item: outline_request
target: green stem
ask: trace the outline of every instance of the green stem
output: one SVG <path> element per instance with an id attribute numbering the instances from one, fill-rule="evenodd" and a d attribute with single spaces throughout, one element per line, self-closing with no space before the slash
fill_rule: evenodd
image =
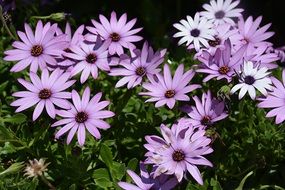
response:
<path id="1" fill-rule="evenodd" d="M 41 179 L 43 182 L 44 183 L 52 190 L 56 190 L 56 189 L 47 179 L 44 175 L 39 176 L 41 177 Z"/>
<path id="2" fill-rule="evenodd" d="M 3 10 L 1 4 L 0 7 L 0 19 L 5 29 L 9 35 L 14 41 L 16 38 L 12 33 L 7 25 L 7 24 L 3 16 Z"/>

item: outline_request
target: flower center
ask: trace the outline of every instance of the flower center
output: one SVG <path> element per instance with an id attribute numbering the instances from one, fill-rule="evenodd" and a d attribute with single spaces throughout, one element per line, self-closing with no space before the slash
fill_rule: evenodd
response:
<path id="1" fill-rule="evenodd" d="M 39 98 L 42 99 L 46 99 L 50 98 L 52 94 L 50 90 L 48 89 L 44 89 L 40 91 L 38 95 Z"/>
<path id="2" fill-rule="evenodd" d="M 200 33 L 200 30 L 198 29 L 194 29 L 190 32 L 191 36 L 195 37 L 199 37 Z"/>
<path id="3" fill-rule="evenodd" d="M 207 126 L 211 124 L 211 117 L 209 116 L 204 116 L 201 121 L 201 124 L 205 126 Z"/>
<path id="4" fill-rule="evenodd" d="M 228 66 L 223 66 L 219 68 L 218 72 L 221 74 L 227 74 L 229 71 L 230 70 Z"/>
<path id="5" fill-rule="evenodd" d="M 138 67 L 135 72 L 136 72 L 137 75 L 142 76 L 146 73 L 145 68 L 143 67 Z"/>
<path id="6" fill-rule="evenodd" d="M 85 112 L 78 112 L 75 118 L 76 122 L 79 123 L 84 123 L 86 120 L 87 122 L 88 116 Z"/>
<path id="7" fill-rule="evenodd" d="M 40 56 L 43 52 L 43 47 L 40 45 L 34 45 L 31 49 L 31 55 L 35 57 L 36 57 Z"/>
<path id="8" fill-rule="evenodd" d="M 91 64 L 94 64 L 96 62 L 97 58 L 97 56 L 95 54 L 91 53 L 90 54 L 86 56 L 86 61 Z"/>
<path id="9" fill-rule="evenodd" d="M 119 34 L 117 33 L 113 33 L 110 35 L 110 39 L 111 38 L 113 42 L 118 42 L 120 39 L 121 38 Z"/>
<path id="10" fill-rule="evenodd" d="M 174 151 L 172 155 L 172 159 L 177 162 L 183 161 L 185 158 L 185 153 L 181 150 L 177 150 L 175 151 Z"/>
<path id="11" fill-rule="evenodd" d="M 72 53 L 72 52 L 69 48 L 65 48 L 67 49 L 64 49 L 64 52 L 68 53 Z"/>
<path id="12" fill-rule="evenodd" d="M 255 78 L 252 76 L 247 76 L 244 78 L 244 82 L 249 85 L 251 85 L 255 82 Z"/>
<path id="13" fill-rule="evenodd" d="M 215 40 L 209 40 L 208 42 L 211 47 L 215 47 L 221 44 L 221 39 L 217 37 L 215 37 Z"/>
<path id="14" fill-rule="evenodd" d="M 215 18 L 218 19 L 223 19 L 225 16 L 225 12 L 221 10 L 215 13 Z"/>
<path id="15" fill-rule="evenodd" d="M 165 93 L 165 97 L 167 98 L 171 98 L 175 96 L 175 91 L 173 90 L 167 90 Z"/>

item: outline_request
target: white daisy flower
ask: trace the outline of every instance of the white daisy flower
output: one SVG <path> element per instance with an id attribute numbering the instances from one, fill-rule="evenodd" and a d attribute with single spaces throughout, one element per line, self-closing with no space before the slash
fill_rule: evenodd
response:
<path id="1" fill-rule="evenodd" d="M 183 37 L 179 40 L 178 45 L 180 45 L 186 42 L 186 45 L 188 46 L 188 50 L 189 49 L 195 48 L 198 52 L 202 46 L 208 48 L 209 46 L 208 40 L 215 40 L 214 36 L 215 36 L 216 32 L 213 28 L 213 24 L 206 19 L 205 18 L 201 18 L 199 13 L 196 13 L 193 20 L 193 18 L 187 15 L 187 20 L 184 19 L 180 20 L 180 23 L 174 23 L 176 24 L 172 25 L 180 31 L 173 35 L 175 38 L 179 37 Z"/>
<path id="2" fill-rule="evenodd" d="M 216 0 L 218 1 L 213 0 L 209 3 L 211 4 L 204 4 L 203 7 L 205 10 L 206 11 L 202 11 L 201 14 L 202 17 L 207 19 L 214 23 L 216 25 L 224 24 L 227 23 L 233 25 L 235 25 L 233 18 L 239 17 L 241 16 L 241 12 L 243 12 L 243 9 L 239 8 L 236 8 L 240 2 L 239 0 L 233 1 L 232 3 L 232 0 Z"/>
<path id="3" fill-rule="evenodd" d="M 254 100 L 256 96 L 256 89 L 260 92 L 265 96 L 267 95 L 267 90 L 272 90 L 272 85 L 271 87 L 272 82 L 270 78 L 267 76 L 271 73 L 266 71 L 269 69 L 265 67 L 260 68 L 256 67 L 254 69 L 253 62 L 249 61 L 245 61 L 243 66 L 242 71 L 240 78 L 240 83 L 234 86 L 231 90 L 232 95 L 235 92 L 240 89 L 239 95 L 239 99 L 242 99 L 244 95 L 248 92 L 248 93 L 253 101 Z"/>

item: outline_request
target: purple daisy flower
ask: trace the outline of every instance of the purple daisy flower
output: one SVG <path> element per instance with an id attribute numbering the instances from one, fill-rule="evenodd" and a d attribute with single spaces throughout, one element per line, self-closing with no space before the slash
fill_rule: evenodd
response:
<path id="1" fill-rule="evenodd" d="M 213 56 L 218 48 L 223 49 L 225 49 L 226 48 L 224 44 L 225 44 L 226 40 L 230 39 L 229 38 L 237 33 L 237 29 L 233 29 L 230 24 L 224 24 L 216 27 L 216 31 L 217 31 L 216 35 L 214 36 L 215 40 L 209 40 L 208 43 L 209 43 L 209 47 L 207 48 L 202 48 L 197 54 L 196 52 L 195 58 L 199 57 L 205 49 Z"/>
<path id="2" fill-rule="evenodd" d="M 47 64 L 54 65 L 58 64 L 55 57 L 60 56 L 61 52 L 67 45 L 66 36 L 64 35 L 55 36 L 55 33 L 57 26 L 56 24 L 51 25 L 48 23 L 44 25 L 41 21 L 38 21 L 36 28 L 34 33 L 29 25 L 25 23 L 25 32 L 18 31 L 19 38 L 23 41 L 17 41 L 13 42 L 12 46 L 17 49 L 8 50 L 4 52 L 6 55 L 3 60 L 10 61 L 18 61 L 18 63 L 12 67 L 11 72 L 18 72 L 23 70 L 30 65 L 30 71 L 37 72 L 38 68 L 42 69 L 46 68 Z"/>
<path id="3" fill-rule="evenodd" d="M 153 178 L 153 173 L 149 173 L 146 168 L 145 164 L 142 161 L 140 164 L 140 176 L 139 176 L 131 170 L 127 170 L 128 175 L 132 178 L 136 185 L 124 182 L 119 182 L 118 185 L 125 190 L 147 190 L 151 189 L 156 190 L 170 190 L 174 188 L 177 184 L 178 182 L 175 178 L 171 177 L 168 175 L 161 175 L 156 178 Z"/>
<path id="4" fill-rule="evenodd" d="M 267 113 L 266 117 L 276 117 L 275 122 L 276 124 L 280 124 L 281 123 L 285 120 L 285 116 L 284 112 L 285 108 L 285 100 L 284 102 L 285 96 L 285 86 L 284 88 L 285 80 L 285 70 L 283 70 L 282 75 L 283 80 L 281 82 L 277 79 L 273 77 L 271 78 L 273 85 L 272 92 L 268 92 L 270 93 L 265 97 L 260 98 L 257 100 L 261 101 L 258 105 L 258 107 L 262 108 L 266 108 L 273 109 Z"/>
<path id="5" fill-rule="evenodd" d="M 111 69 L 110 75 L 113 76 L 125 76 L 117 82 L 116 87 L 120 87 L 128 83 L 127 87 L 132 88 L 140 84 L 145 77 L 149 78 L 153 77 L 153 75 L 157 74 L 161 71 L 157 67 L 163 62 L 165 53 L 166 53 L 166 50 L 163 50 L 155 52 L 153 50 L 148 44 L 149 43 L 145 42 L 141 51 L 139 50 L 137 51 L 137 55 L 133 55 L 134 58 L 130 58 L 123 61 L 123 62 L 119 64 L 125 68 L 117 68 Z"/>
<path id="6" fill-rule="evenodd" d="M 280 60 L 280 58 L 276 52 L 272 52 L 268 51 L 268 47 L 264 46 L 259 46 L 261 47 L 254 48 L 251 50 L 247 51 L 247 53 L 245 56 L 245 60 L 254 62 L 256 66 L 259 65 L 259 67 L 265 67 L 269 69 L 274 69 L 278 67 L 278 66 L 276 63 L 276 61 Z"/>
<path id="7" fill-rule="evenodd" d="M 55 118 L 56 112 L 55 105 L 61 108 L 66 109 L 70 109 L 70 103 L 66 99 L 71 99 L 71 93 L 64 91 L 75 83 L 77 81 L 73 80 L 69 81 L 70 73 L 63 73 L 63 71 L 59 69 L 54 70 L 50 75 L 47 69 L 43 69 L 41 76 L 41 80 L 36 73 L 31 72 L 30 75 L 31 82 L 21 79 L 17 79 L 28 91 L 22 91 L 13 93 L 13 97 L 19 97 L 19 99 L 11 103 L 11 106 L 17 106 L 16 112 L 20 112 L 35 105 L 36 105 L 33 114 L 33 120 L 35 121 L 41 114 L 45 106 L 45 108 L 48 114 L 51 118 Z"/>
<path id="8" fill-rule="evenodd" d="M 74 67 L 71 71 L 71 76 L 74 76 L 81 72 L 80 82 L 83 83 L 87 80 L 90 74 L 91 74 L 95 80 L 98 76 L 98 68 L 104 71 L 109 71 L 110 69 L 108 62 L 108 52 L 107 50 L 110 44 L 110 40 L 103 42 L 98 38 L 97 43 L 95 44 L 89 44 L 82 42 L 78 45 L 71 45 L 69 49 L 70 49 L 71 53 L 67 52 L 63 54 L 64 56 L 72 59 L 78 62 L 76 64 Z"/>
<path id="9" fill-rule="evenodd" d="M 235 72 L 240 70 L 240 66 L 243 62 L 244 53 L 245 53 L 247 48 L 246 45 L 242 47 L 232 56 L 231 55 L 232 49 L 231 45 L 230 40 L 227 40 L 224 45 L 225 47 L 222 51 L 219 47 L 213 56 L 208 52 L 204 51 L 202 56 L 198 58 L 203 64 L 201 65 L 199 69 L 196 70 L 197 72 L 204 73 L 208 74 L 208 76 L 204 78 L 203 82 L 206 82 L 214 78 L 218 80 L 225 79 L 230 83 L 233 77 L 237 73 Z"/>
<path id="10" fill-rule="evenodd" d="M 101 119 L 109 118 L 114 116 L 113 112 L 102 109 L 109 105 L 110 101 L 103 101 L 99 102 L 103 93 L 97 93 L 90 101 L 90 88 L 86 87 L 83 93 L 82 99 L 81 100 L 79 94 L 74 90 L 72 92 L 72 99 L 73 105 L 71 105 L 71 109 L 67 110 L 58 110 L 57 114 L 64 118 L 52 124 L 52 127 L 60 126 L 65 125 L 57 132 L 55 137 L 58 138 L 69 131 L 67 138 L 67 144 L 69 144 L 77 131 L 77 138 L 80 146 L 84 146 L 86 135 L 85 129 L 87 129 L 91 135 L 97 139 L 101 139 L 101 135 L 98 129 L 107 129 L 111 126 L 106 122 Z"/>
<path id="11" fill-rule="evenodd" d="M 240 14 L 244 11 L 240 8 L 236 8 L 240 2 L 239 0 L 234 1 L 230 0 L 220 0 L 214 1 L 216 0 L 211 0 L 210 4 L 204 4 L 203 7 L 206 11 L 202 11 L 200 15 L 214 23 L 215 25 L 219 25 L 223 24 L 228 23 L 232 25 L 235 25 L 233 18 L 237 18 L 243 15 Z"/>
<path id="12" fill-rule="evenodd" d="M 249 17 L 245 22 L 241 16 L 238 25 L 238 30 L 239 32 L 231 37 L 231 42 L 235 45 L 237 49 L 244 45 L 248 44 L 248 51 L 252 50 L 255 47 L 265 46 L 268 47 L 273 45 L 269 42 L 265 41 L 274 35 L 274 32 L 266 32 L 272 24 L 270 23 L 262 27 L 260 27 L 261 21 L 262 21 L 262 17 L 261 16 L 254 20 L 253 21 L 253 17 Z"/>
<path id="13" fill-rule="evenodd" d="M 166 104 L 171 110 L 174 106 L 176 101 L 188 101 L 191 99 L 186 94 L 196 89 L 202 87 L 197 84 L 188 85 L 191 80 L 194 76 L 195 73 L 191 70 L 184 73 L 184 64 L 179 65 L 179 66 L 175 72 L 173 79 L 171 73 L 169 66 L 165 63 L 164 68 L 163 77 L 160 73 L 151 78 L 149 78 L 150 82 L 142 84 L 144 88 L 150 92 L 142 92 L 138 94 L 143 95 L 150 96 L 152 97 L 145 102 L 156 102 L 155 107 L 160 107 Z"/>
<path id="14" fill-rule="evenodd" d="M 195 106 L 191 106 L 191 108 L 187 111 L 190 118 L 192 118 L 188 120 L 195 126 L 199 126 L 206 127 L 210 126 L 216 122 L 225 118 L 229 115 L 225 113 L 225 105 L 223 101 L 218 101 L 218 100 L 214 98 L 213 99 L 210 91 L 206 92 L 208 93 L 203 93 L 201 101 L 197 96 L 193 97 L 193 98 L 195 102 Z"/>
<path id="15" fill-rule="evenodd" d="M 205 136 L 205 130 L 201 128 L 197 128 L 190 125 L 184 125 L 187 124 L 183 121 L 179 121 L 177 125 L 173 125 L 171 129 L 162 124 L 160 128 L 163 138 L 156 136 L 146 136 L 145 138 L 147 142 L 144 146 L 148 151 L 145 155 L 147 158 L 145 162 L 147 164 L 153 164 L 155 168 L 154 177 L 160 176 L 162 174 L 170 175 L 174 174 L 179 182 L 181 182 L 184 174 L 188 171 L 198 183 L 202 185 L 203 181 L 199 170 L 196 165 L 201 165 L 208 166 L 212 167 L 212 163 L 202 156 L 213 152 L 213 149 L 209 147 L 210 142 L 211 144 L 211 139 Z"/>
<path id="16" fill-rule="evenodd" d="M 134 34 L 137 34 L 140 30 L 141 32 L 142 28 L 132 29 L 136 22 L 136 19 L 132 19 L 131 21 L 127 22 L 127 15 L 125 12 L 117 21 L 117 16 L 114 10 L 111 14 L 110 22 L 105 16 L 99 14 L 100 23 L 94 20 L 91 20 L 94 26 L 95 27 L 86 27 L 89 32 L 91 32 L 91 34 L 86 35 L 86 40 L 90 42 L 96 42 L 98 36 L 102 37 L 104 40 L 111 39 L 112 42 L 109 47 L 108 50 L 111 55 L 117 54 L 120 55 L 124 53 L 123 47 L 124 48 L 131 49 L 135 49 L 135 45 L 132 43 L 144 39 L 140 36 Z"/>
<path id="17" fill-rule="evenodd" d="M 57 28 L 57 32 L 56 30 L 57 35 L 67 34 L 66 35 L 66 41 L 68 41 L 67 47 L 62 51 L 62 55 L 58 58 L 57 57 L 58 61 L 57 65 L 61 67 L 67 68 L 75 64 L 76 63 L 75 60 L 68 58 L 63 55 L 65 52 L 69 53 L 71 52 L 70 49 L 71 46 L 76 46 L 83 42 L 84 38 L 82 34 L 84 30 L 84 25 L 79 26 L 76 31 L 72 35 L 71 27 L 69 23 L 66 23 L 66 25 L 64 33 L 62 32 L 60 28 Z"/>

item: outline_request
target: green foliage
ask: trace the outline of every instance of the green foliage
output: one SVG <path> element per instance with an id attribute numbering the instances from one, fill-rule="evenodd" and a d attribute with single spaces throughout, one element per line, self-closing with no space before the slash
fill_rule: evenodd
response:
<path id="1" fill-rule="evenodd" d="M 145 99 L 137 94 L 143 89 L 139 88 L 131 90 L 124 88 L 114 89 L 118 77 L 109 77 L 101 72 L 97 81 L 91 80 L 84 86 L 77 83 L 74 89 L 81 90 L 88 85 L 92 90 L 93 95 L 102 90 L 104 98 L 111 101 L 110 110 L 114 111 L 116 116 L 108 121 L 112 127 L 106 131 L 102 131 L 102 139 L 98 142 L 91 136 L 87 135 L 87 141 L 84 147 L 79 147 L 75 140 L 69 146 L 62 140 L 55 140 L 54 135 L 57 129 L 49 127 L 54 121 L 44 114 L 37 122 L 32 122 L 32 110 L 30 109 L 22 113 L 15 113 L 15 109 L 9 106 L 14 99 L 10 94 L 22 88 L 16 79 L 27 76 L 27 73 L 16 74 L 8 72 L 12 64 L 1 59 L 0 66 L 0 189 L 49 189 L 41 179 L 35 178 L 25 178 L 23 170 L 27 161 L 36 158 L 45 158 L 50 164 L 46 173 L 46 177 L 58 190 L 93 189 L 121 189 L 116 185 L 121 180 L 131 182 L 131 178 L 125 173 L 128 169 L 138 171 L 139 160 L 144 160 L 145 147 L 143 147 L 145 135 L 155 134 L 159 136 L 158 128 L 161 123 L 168 124 L 174 123 L 178 118 L 185 116 L 177 107 L 171 111 L 164 107 L 158 109 L 151 103 L 144 103 Z M 285 130 L 284 125 L 276 126 L 272 120 L 265 118 L 265 111 L 256 107 L 256 103 L 249 99 L 239 100 L 234 96 L 229 95 L 229 87 L 215 81 L 203 85 L 204 92 L 208 89 L 227 100 L 230 116 L 216 125 L 207 132 L 213 139 L 213 153 L 207 157 L 214 165 L 213 169 L 200 167 L 203 174 L 204 186 L 198 185 L 190 175 L 177 189 L 185 190 L 212 190 L 233 189 L 239 190 L 246 189 L 274 189 L 282 190 L 285 186 Z M 155 28 L 156 24 L 162 22 L 159 29 L 147 32 L 157 37 L 152 40 L 155 46 L 169 47 L 169 36 L 164 36 L 169 24 L 167 19 L 159 19 L 165 15 L 152 16 L 157 9 L 163 9 L 162 5 L 153 3 L 149 0 L 139 2 L 145 11 L 144 15 L 140 15 L 147 28 Z M 171 49 L 165 62 L 171 63 L 173 70 L 180 63 L 184 63 L 188 69 L 198 62 L 193 61 L 193 56 L 183 48 L 176 47 Z M 22 27 L 24 18 L 31 18 L 31 16 L 40 15 L 38 5 L 34 4 L 28 9 L 21 9 L 16 17 L 18 22 L 18 28 Z M 3 51 L 11 46 L 11 38 L 1 29 L 0 52 L 3 58 Z M 58 15 L 51 12 L 45 15 L 52 15 L 53 19 L 62 19 L 63 14 Z M 194 79 L 196 83 L 202 83 L 202 76 L 198 75 Z M 79 23 L 87 21 L 87 16 L 83 16 Z M 203 91 L 197 90 L 194 94 L 200 95 Z M 35 23 L 35 19 L 31 19 L 31 23 Z M 22 19 L 19 15 L 25 15 Z M 275 75 L 280 76 L 280 72 Z"/>

